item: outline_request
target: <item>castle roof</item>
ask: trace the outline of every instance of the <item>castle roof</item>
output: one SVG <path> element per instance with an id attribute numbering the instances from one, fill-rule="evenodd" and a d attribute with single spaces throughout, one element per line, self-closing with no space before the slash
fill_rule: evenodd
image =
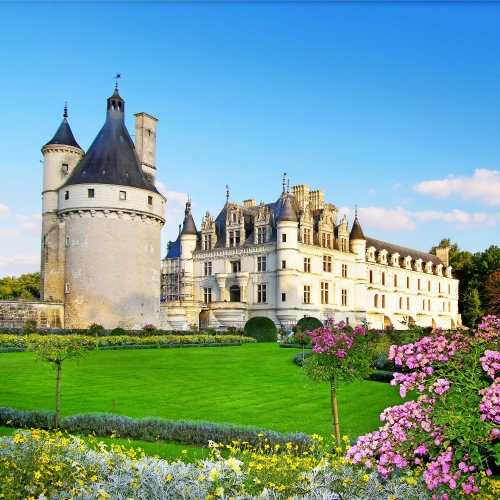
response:
<path id="1" fill-rule="evenodd" d="M 171 258 L 179 258 L 180 256 L 180 234 L 175 241 L 176 242 L 170 242 L 167 253 L 166 258 L 165 256 L 166 259 Z"/>
<path id="2" fill-rule="evenodd" d="M 366 240 L 357 217 L 357 215 L 356 215 L 352 228 L 350 235 L 350 239 L 353 240 Z"/>
<path id="3" fill-rule="evenodd" d="M 108 99 L 107 114 L 105 123 L 87 152 L 77 165 L 66 182 L 65 186 L 77 184 L 97 183 L 127 186 L 158 192 L 154 186 L 148 183 L 144 177 L 133 142 L 124 123 L 124 102 L 116 88 L 114 94 Z"/>
<path id="4" fill-rule="evenodd" d="M 67 120 L 67 105 L 64 109 L 63 120 L 60 125 L 52 139 L 44 145 L 44 147 L 50 145 L 55 144 L 62 145 L 66 145 L 81 149 L 75 139 L 69 124 Z"/>
<path id="5" fill-rule="evenodd" d="M 192 215 L 190 211 L 185 217 L 183 224 L 182 230 L 180 234 L 183 235 L 196 235 L 199 233 L 198 232 Z"/>
<path id="6" fill-rule="evenodd" d="M 406 257 L 410 256 L 414 260 L 422 259 L 423 262 L 431 262 L 435 265 L 443 264 L 440 258 L 435 255 L 413 249 L 390 243 L 367 236 L 366 239 L 366 244 L 367 248 L 373 246 L 377 251 L 386 250 L 390 254 L 398 253 L 402 257 Z"/>
<path id="7" fill-rule="evenodd" d="M 295 200 L 295 198 L 288 194 L 283 194 L 277 201 L 273 208 L 273 210 L 277 222 L 287 221 L 298 222 L 296 208 L 294 208 L 292 200 Z"/>

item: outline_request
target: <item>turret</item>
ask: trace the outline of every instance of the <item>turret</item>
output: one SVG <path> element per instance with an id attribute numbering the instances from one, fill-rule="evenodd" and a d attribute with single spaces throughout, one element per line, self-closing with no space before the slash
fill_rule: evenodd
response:
<path id="1" fill-rule="evenodd" d="M 194 220 L 191 211 L 191 203 L 188 199 L 186 203 L 185 216 L 180 236 L 180 263 L 181 271 L 186 278 L 188 280 L 193 277 L 194 269 L 194 264 L 193 253 L 196 248 L 198 234 Z M 189 288 L 186 292 L 185 300 L 193 300 L 193 290 Z"/>
<path id="2" fill-rule="evenodd" d="M 62 122 L 51 140 L 43 146 L 41 150 L 44 157 L 43 168 L 42 217 L 41 273 L 41 300 L 49 300 L 62 301 L 64 297 L 63 271 L 64 265 L 64 226 L 60 226 L 60 222 L 57 216 L 58 202 L 58 189 L 67 179 L 84 154 L 74 137 L 68 121 L 67 105 L 65 105 Z"/>
<path id="3" fill-rule="evenodd" d="M 361 261 L 366 261 L 366 239 L 361 228 L 357 215 L 357 209 L 354 221 L 350 235 L 350 243 L 351 251 L 356 254 L 356 260 Z"/>

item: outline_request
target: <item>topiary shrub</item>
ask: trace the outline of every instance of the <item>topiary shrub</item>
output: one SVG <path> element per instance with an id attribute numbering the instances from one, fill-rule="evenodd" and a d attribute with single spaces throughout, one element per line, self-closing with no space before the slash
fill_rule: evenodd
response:
<path id="1" fill-rule="evenodd" d="M 302 331 L 306 332 L 307 331 L 312 331 L 323 326 L 323 323 L 318 319 L 314 317 L 303 317 L 298 321 L 297 326 L 300 327 Z"/>
<path id="2" fill-rule="evenodd" d="M 247 335 L 253 338 L 259 342 L 277 342 L 277 329 L 275 324 L 270 318 L 257 316 L 248 320 L 245 325 L 244 329 Z"/>
<path id="3" fill-rule="evenodd" d="M 115 336 L 128 335 L 128 332 L 122 328 L 118 327 L 111 330 L 110 334 L 111 336 Z"/>

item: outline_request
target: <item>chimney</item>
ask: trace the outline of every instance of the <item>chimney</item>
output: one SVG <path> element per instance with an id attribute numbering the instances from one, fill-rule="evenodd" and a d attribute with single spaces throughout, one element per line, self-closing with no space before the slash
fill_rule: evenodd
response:
<path id="1" fill-rule="evenodd" d="M 135 120 L 135 146 L 139 161 L 146 179 L 150 184 L 155 185 L 156 175 L 156 125 L 159 120 L 146 113 L 143 112 L 134 114 Z"/>
<path id="2" fill-rule="evenodd" d="M 436 248 L 436 255 L 442 262 L 445 267 L 449 267 L 449 252 L 450 248 L 449 247 L 445 247 L 443 248 Z"/>

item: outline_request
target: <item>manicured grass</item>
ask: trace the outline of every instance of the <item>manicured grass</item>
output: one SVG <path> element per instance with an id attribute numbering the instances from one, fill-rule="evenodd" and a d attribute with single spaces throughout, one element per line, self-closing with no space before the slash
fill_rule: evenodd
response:
<path id="1" fill-rule="evenodd" d="M 292 362 L 296 350 L 280 349 L 276 343 L 265 343 L 220 348 L 105 351 L 94 351 L 78 365 L 66 361 L 62 368 L 61 401 L 62 416 L 88 412 L 112 412 L 136 418 L 154 416 L 175 420 L 188 419 L 251 425 L 283 432 L 296 432 L 317 433 L 326 437 L 332 433 L 329 385 L 306 385 L 301 369 Z M 2 382 L 0 390 L 0 406 L 8 406 L 20 409 L 54 409 L 55 374 L 46 363 L 35 362 L 32 353 L 9 353 L 0 355 L 2 370 Z M 385 383 L 367 381 L 360 385 L 341 388 L 338 392 L 341 432 L 351 438 L 376 429 L 380 425 L 379 416 L 384 408 L 401 403 L 397 389 Z"/>

